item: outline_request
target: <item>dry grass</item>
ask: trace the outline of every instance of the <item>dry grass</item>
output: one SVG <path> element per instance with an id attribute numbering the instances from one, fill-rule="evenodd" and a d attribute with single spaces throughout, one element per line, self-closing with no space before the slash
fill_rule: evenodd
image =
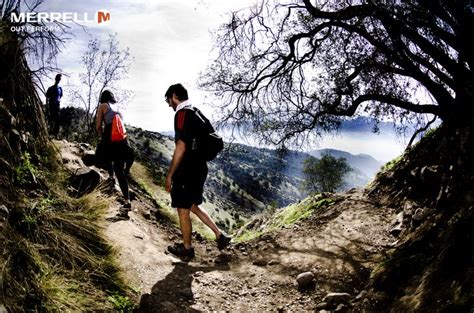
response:
<path id="1" fill-rule="evenodd" d="M 115 308 L 109 298 L 113 293 L 124 294 L 129 293 L 120 276 L 114 260 L 114 252 L 111 247 L 101 236 L 101 223 L 106 208 L 111 204 L 112 200 L 99 191 L 95 191 L 78 199 L 71 198 L 61 192 L 50 193 L 47 198 L 31 199 L 25 202 L 26 206 L 15 211 L 15 221 L 4 229 L 5 239 L 3 259 L 1 290 L 6 307 L 13 311 L 66 311 L 71 312 L 94 311 L 110 311 Z M 25 209 L 31 206 L 31 201 L 36 204 L 35 209 Z"/>

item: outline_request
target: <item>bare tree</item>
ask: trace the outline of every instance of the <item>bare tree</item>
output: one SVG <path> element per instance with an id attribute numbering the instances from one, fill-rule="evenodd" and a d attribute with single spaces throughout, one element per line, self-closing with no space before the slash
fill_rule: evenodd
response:
<path id="1" fill-rule="evenodd" d="M 99 102 L 99 97 L 103 90 L 109 88 L 115 92 L 122 105 L 124 105 L 132 95 L 131 91 L 123 88 L 119 88 L 118 83 L 127 77 L 132 59 L 128 48 L 124 49 L 120 49 L 116 34 L 110 35 L 104 45 L 97 39 L 90 40 L 88 46 L 87 50 L 82 57 L 82 63 L 85 71 L 79 75 L 80 85 L 74 86 L 71 91 L 71 96 L 75 104 L 83 108 L 87 113 L 91 113 L 87 117 L 87 124 L 90 132 L 94 132 L 93 121 Z"/>
<path id="2" fill-rule="evenodd" d="M 424 124 L 428 119 L 425 114 L 437 116 L 446 124 L 454 126 L 472 121 L 474 114 L 473 84 L 474 50 L 469 43 L 474 21 L 472 0 L 424 0 L 390 1 L 357 0 L 335 1 L 299 1 L 261 0 L 259 4 L 246 10 L 232 13 L 228 22 L 218 30 L 216 38 L 218 56 L 201 78 L 201 85 L 221 99 L 222 123 L 249 127 L 266 141 L 278 145 L 285 145 L 291 139 L 301 143 L 310 133 L 318 135 L 336 130 L 344 119 L 362 114 L 369 114 L 377 121 L 390 117 L 403 124 L 417 119 Z M 423 99 L 414 95 L 425 93 Z"/>

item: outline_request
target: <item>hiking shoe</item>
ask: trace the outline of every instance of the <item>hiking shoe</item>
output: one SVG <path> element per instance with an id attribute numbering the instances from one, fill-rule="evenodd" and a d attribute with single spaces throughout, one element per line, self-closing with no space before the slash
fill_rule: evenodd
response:
<path id="1" fill-rule="evenodd" d="M 221 232 L 221 233 L 217 240 L 218 249 L 221 250 L 227 247 L 230 243 L 232 238 L 225 233 L 223 232 Z"/>
<path id="2" fill-rule="evenodd" d="M 189 260 L 195 257 L 195 252 L 193 247 L 189 248 L 191 249 L 186 249 L 182 243 L 179 243 L 172 246 L 167 246 L 167 251 L 173 254 L 174 255 L 179 257 L 184 260 Z"/>
<path id="3" fill-rule="evenodd" d="M 127 209 L 129 209 L 130 211 L 131 207 L 131 202 L 127 202 L 129 203 L 125 203 L 122 207 L 122 208 Z"/>

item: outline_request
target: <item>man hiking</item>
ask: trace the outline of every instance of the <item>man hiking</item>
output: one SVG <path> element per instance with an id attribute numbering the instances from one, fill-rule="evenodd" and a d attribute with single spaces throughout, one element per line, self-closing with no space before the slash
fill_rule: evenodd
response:
<path id="1" fill-rule="evenodd" d="M 185 260 L 189 260 L 195 256 L 194 250 L 191 240 L 192 226 L 189 212 L 193 213 L 214 232 L 219 250 L 223 249 L 229 245 L 231 238 L 218 228 L 213 220 L 207 212 L 199 206 L 203 201 L 203 187 L 207 176 L 208 170 L 206 161 L 199 157 L 193 149 L 193 141 L 198 133 L 196 116 L 191 104 L 188 99 L 188 94 L 186 89 L 180 84 L 170 85 L 165 94 L 165 100 L 172 109 L 176 112 L 174 117 L 175 139 L 175 149 L 166 179 L 166 191 L 170 192 L 172 201 L 171 206 L 177 209 L 183 239 L 183 243 L 179 243 L 168 247 L 169 252 Z"/>
<path id="2" fill-rule="evenodd" d="M 62 74 L 57 74 L 55 78 L 55 84 L 49 87 L 46 93 L 46 103 L 48 123 L 50 128 L 51 133 L 56 139 L 59 133 L 60 121 L 60 103 L 63 93 L 62 87 L 59 86 L 59 82 L 61 81 Z"/>

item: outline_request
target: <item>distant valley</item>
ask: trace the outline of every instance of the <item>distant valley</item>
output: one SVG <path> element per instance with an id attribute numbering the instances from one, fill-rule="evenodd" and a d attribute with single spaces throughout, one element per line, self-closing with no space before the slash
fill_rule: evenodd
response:
<path id="1" fill-rule="evenodd" d="M 248 217 L 271 209 L 275 209 L 303 199 L 307 195 L 300 189 L 303 181 L 302 170 L 304 160 L 311 156 L 320 158 L 322 154 L 327 153 L 336 157 L 344 157 L 355 170 L 347 176 L 345 189 L 364 186 L 372 179 L 381 164 L 369 155 L 354 155 L 340 150 L 316 150 L 309 153 L 288 150 L 283 154 L 276 150 L 252 147 L 247 145 L 227 143 L 223 152 L 213 161 L 209 163 L 209 173 L 205 188 L 205 202 L 203 206 L 215 216 L 219 225 L 228 229 L 234 229 L 243 223 Z M 128 127 L 130 142 L 135 149 L 138 157 L 147 167 L 157 182 L 162 185 L 174 150 L 174 141 L 172 137 L 155 132 L 147 131 L 132 127 Z"/>

